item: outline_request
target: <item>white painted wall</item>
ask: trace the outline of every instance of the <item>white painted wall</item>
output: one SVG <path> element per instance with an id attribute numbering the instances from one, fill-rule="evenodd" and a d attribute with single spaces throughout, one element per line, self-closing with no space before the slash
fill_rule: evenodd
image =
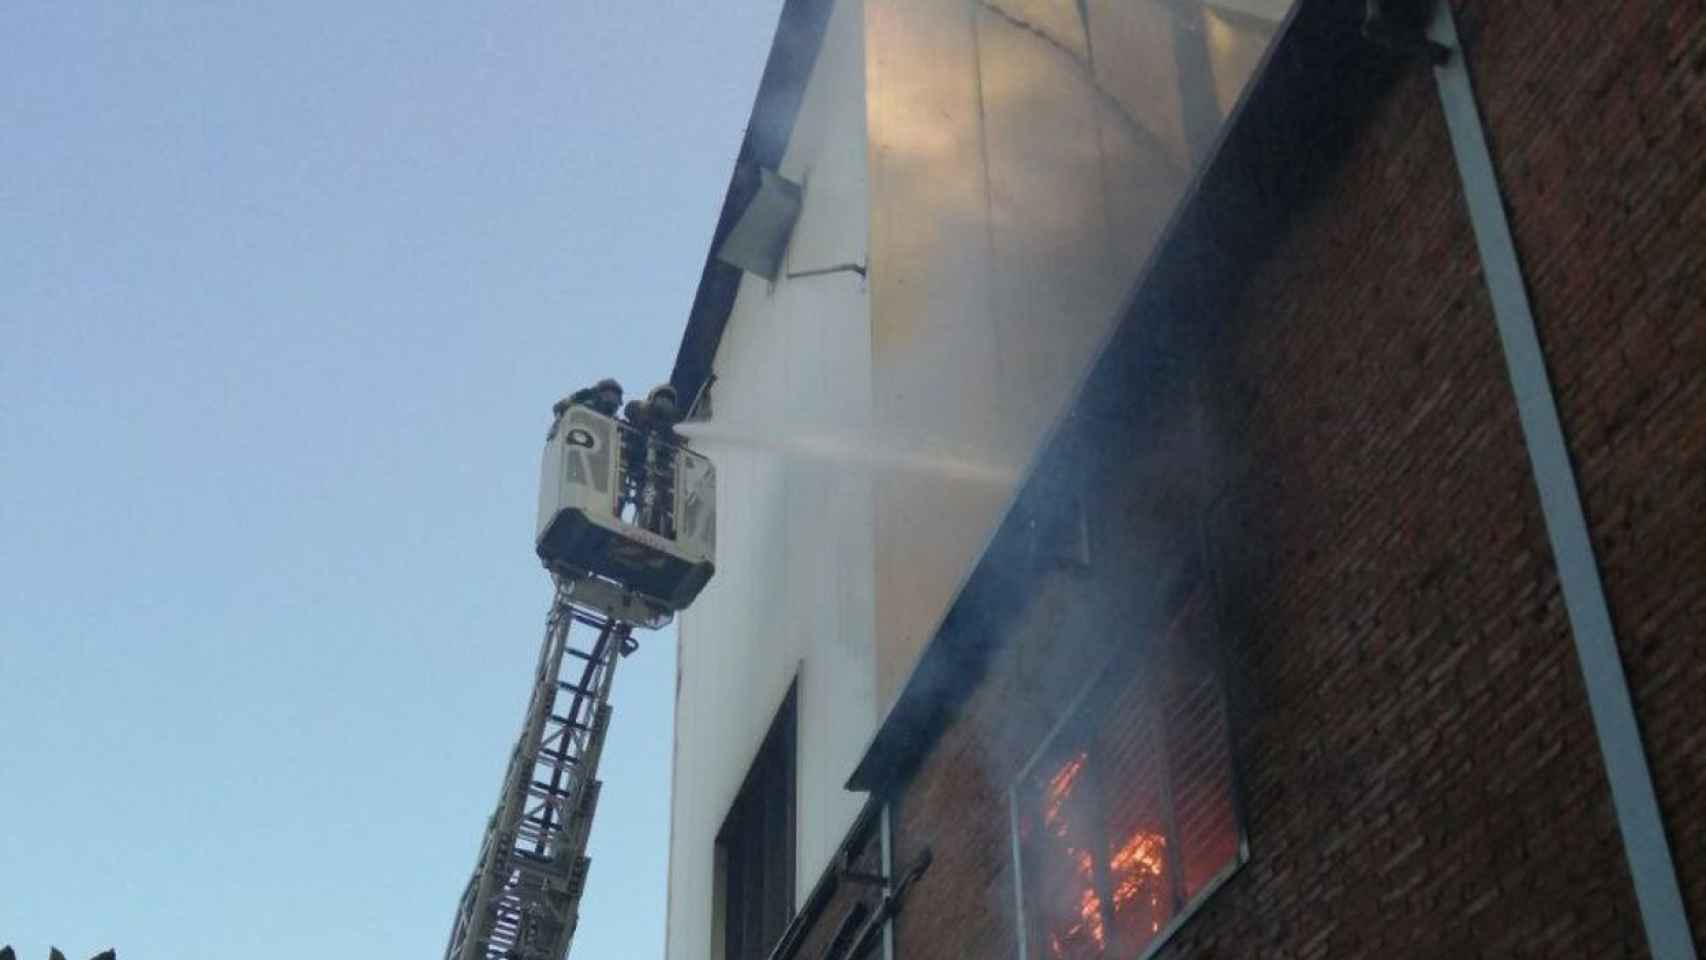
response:
<path id="1" fill-rule="evenodd" d="M 672 960 L 712 960 L 721 950 L 713 941 L 714 839 L 787 687 L 799 677 L 796 812 L 796 904 L 804 900 L 864 801 L 842 787 L 874 728 L 878 707 L 875 690 L 872 486 L 869 475 L 822 452 L 868 429 L 871 381 L 869 301 L 862 276 L 847 272 L 774 283 L 746 275 L 714 363 L 713 422 L 718 428 L 784 440 L 795 448 L 789 454 L 702 440 L 718 469 L 718 573 L 680 623 L 671 821 L 667 955 Z M 787 252 L 783 274 L 866 260 L 867 210 L 862 0 L 836 2 L 780 173 L 804 185 L 803 210 Z"/>

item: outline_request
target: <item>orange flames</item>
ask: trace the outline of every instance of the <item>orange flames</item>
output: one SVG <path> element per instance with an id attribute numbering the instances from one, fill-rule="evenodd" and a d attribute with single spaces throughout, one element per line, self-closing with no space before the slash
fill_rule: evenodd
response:
<path id="1" fill-rule="evenodd" d="M 1044 791 L 1043 813 L 1045 827 L 1056 836 L 1065 836 L 1066 824 L 1061 814 L 1062 808 L 1083 770 L 1087 759 L 1087 753 L 1081 751 L 1066 762 L 1049 780 Z"/>
<path id="2" fill-rule="evenodd" d="M 1056 958 L 1064 958 L 1065 952 L 1071 945 L 1088 940 L 1093 943 L 1098 954 L 1105 946 L 1105 928 L 1102 903 L 1094 878 L 1094 860 L 1089 852 L 1068 846 L 1065 851 L 1075 861 L 1077 877 L 1080 887 L 1077 903 L 1077 922 L 1050 934 L 1051 951 Z"/>
<path id="3" fill-rule="evenodd" d="M 1159 931 L 1165 866 L 1165 839 L 1161 834 L 1140 830 L 1128 835 L 1108 860 L 1107 869 L 1113 910 L 1117 912 L 1142 900 L 1151 919 L 1151 932 Z M 1050 932 L 1049 941 L 1053 957 L 1063 960 L 1074 945 L 1092 944 L 1098 956 L 1106 946 L 1104 905 L 1095 874 L 1096 861 L 1091 852 L 1066 843 L 1063 850 L 1073 863 L 1078 892 L 1074 922 Z M 1045 783 L 1042 800 L 1043 822 L 1048 835 L 1064 840 L 1070 828 L 1065 814 L 1066 803 L 1086 767 L 1087 753 L 1081 752 L 1068 759 Z"/>
<path id="4" fill-rule="evenodd" d="M 1081 926 L 1086 930 L 1099 949 L 1105 945 L 1105 936 L 1100 899 L 1092 886 L 1088 886 L 1081 892 L 1080 905 Z"/>
<path id="5" fill-rule="evenodd" d="M 1151 932 L 1158 932 L 1161 901 L 1161 880 L 1164 870 L 1164 838 L 1159 834 L 1140 831 L 1131 835 L 1120 849 L 1110 858 L 1109 867 L 1113 903 L 1116 910 L 1131 903 L 1146 891 L 1151 923 Z"/>

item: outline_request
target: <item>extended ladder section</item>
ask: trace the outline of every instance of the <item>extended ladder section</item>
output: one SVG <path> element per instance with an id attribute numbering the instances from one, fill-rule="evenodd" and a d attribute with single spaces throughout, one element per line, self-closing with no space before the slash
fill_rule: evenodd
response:
<path id="1" fill-rule="evenodd" d="M 461 898 L 444 960 L 563 960 L 578 922 L 579 906 L 590 863 L 586 847 L 600 787 L 596 772 L 610 717 L 609 695 L 617 661 L 636 647 L 629 624 L 574 600 L 574 583 L 558 577 L 521 735 L 508 764 L 496 811 L 488 822 L 475 870 Z M 582 644 L 571 643 L 571 634 L 587 638 Z"/>
<path id="2" fill-rule="evenodd" d="M 609 380 L 560 404 L 546 438 L 534 550 L 551 575 L 555 590 L 521 733 L 509 761 L 496 809 L 488 822 L 473 874 L 459 901 L 444 960 L 564 960 L 576 928 L 589 865 L 586 848 L 599 793 L 597 768 L 610 718 L 609 695 L 617 661 L 635 650 L 634 627 L 659 628 L 692 602 L 714 573 L 715 471 L 709 461 L 681 445 L 672 428 L 678 418 L 660 416 L 645 404 L 627 418 L 613 416 L 621 388 Z M 615 395 L 601 408 L 588 403 L 608 388 Z"/>

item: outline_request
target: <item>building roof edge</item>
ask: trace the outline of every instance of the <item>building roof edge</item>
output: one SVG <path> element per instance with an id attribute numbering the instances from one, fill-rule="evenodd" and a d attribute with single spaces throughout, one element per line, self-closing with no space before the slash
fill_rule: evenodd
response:
<path id="1" fill-rule="evenodd" d="M 808 80 L 822 42 L 833 0 L 785 0 L 725 197 L 714 231 L 670 378 L 679 395 L 689 404 L 696 399 L 709 377 L 712 363 L 739 289 L 742 270 L 717 260 L 716 252 L 759 186 L 759 168 L 776 169 L 787 147 Z"/>

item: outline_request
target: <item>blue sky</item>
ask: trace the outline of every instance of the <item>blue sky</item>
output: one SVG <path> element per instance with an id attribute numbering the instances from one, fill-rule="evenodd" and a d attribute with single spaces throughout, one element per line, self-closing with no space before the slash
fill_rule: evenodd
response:
<path id="1" fill-rule="evenodd" d="M 530 549 L 539 449 L 553 399 L 607 373 L 640 390 L 667 376 L 780 4 L 598 2 L 9 2 L 0 9 L 0 937 L 30 960 L 55 943 L 75 958 L 114 945 L 123 959 L 437 957 L 519 722 L 549 591 Z M 648 635 L 620 674 L 578 957 L 660 956 L 663 938 L 673 634 Z"/>

